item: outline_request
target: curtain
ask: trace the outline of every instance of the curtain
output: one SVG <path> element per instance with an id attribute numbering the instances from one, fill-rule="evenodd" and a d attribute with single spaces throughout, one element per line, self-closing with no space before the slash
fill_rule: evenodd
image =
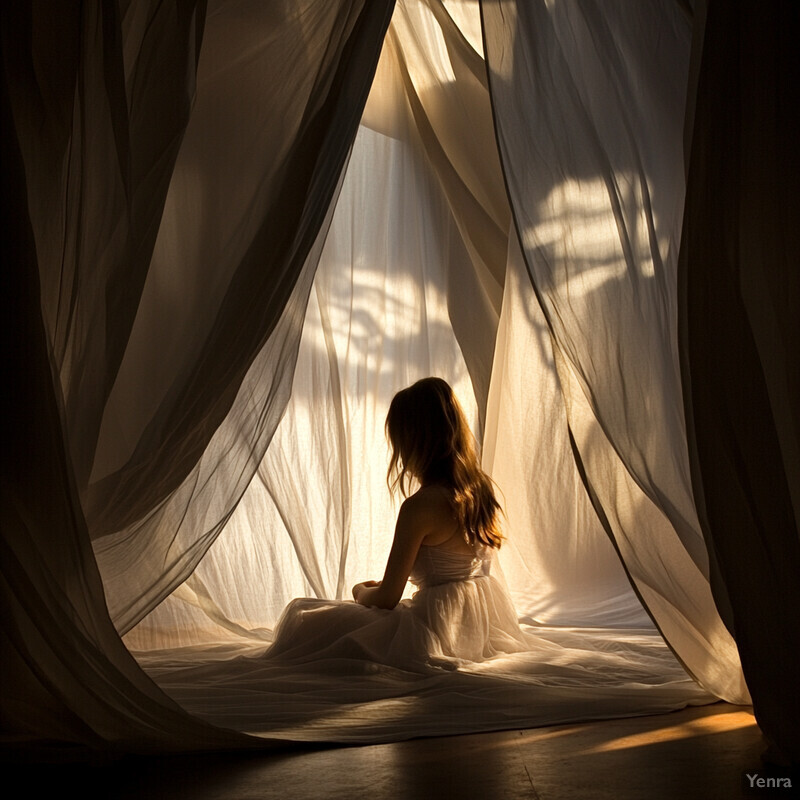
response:
<path id="1" fill-rule="evenodd" d="M 346 599 L 354 582 L 382 572 L 397 512 L 384 486 L 387 452 L 382 423 L 393 393 L 422 376 L 438 373 L 452 383 L 477 433 L 487 419 L 483 459 L 502 492 L 509 536 L 499 558 L 521 618 L 535 623 L 635 627 L 650 625 L 584 491 L 569 448 L 565 413 L 541 315 L 520 275 L 518 251 L 509 247 L 510 217 L 499 160 L 485 156 L 496 153 L 481 39 L 465 36 L 470 18 L 461 4 L 460 25 L 436 2 L 401 2 L 395 10 L 311 292 L 289 404 L 255 476 L 220 536 L 185 583 L 125 637 L 135 651 L 253 638 L 267 641 L 286 603 L 296 596 Z M 471 22 L 479 32 L 478 6 L 473 4 Z M 494 399 L 486 406 L 490 379 Z M 527 446 L 517 446 L 521 429 Z"/>
<path id="2" fill-rule="evenodd" d="M 244 736 L 214 729 L 190 717 L 156 688 L 122 645 L 104 607 L 101 582 L 91 550 L 64 439 L 63 408 L 42 313 L 37 244 L 27 210 L 29 189 L 20 146 L 22 137 L 11 114 L 10 92 L 32 73 L 22 74 L 14 69 L 43 65 L 35 57 L 26 63 L 19 33 L 38 21 L 35 15 L 16 12 L 11 20 L 4 7 L 3 31 L 5 60 L 2 85 L 3 216 L 7 223 L 3 236 L 2 307 L 2 362 L 10 390 L 2 423 L 2 479 L 0 483 L 2 526 L 0 594 L 2 627 L 2 711 L 4 744 L 20 745 L 32 739 L 141 750 L 245 746 Z M 45 98 L 63 74 L 38 72 L 38 83 Z M 60 143 L 57 113 L 41 131 L 54 145 Z M 9 38 L 12 20 L 18 36 Z M 51 43 L 36 36 L 40 46 Z"/>
<path id="3" fill-rule="evenodd" d="M 391 4 L 218 2 L 210 4 L 85 4 L 80 20 L 66 9 L 56 29 L 35 4 L 24 12 L 4 10 L 4 142 L 10 142 L 8 213 L 22 222 L 7 262 L 15 264 L 7 323 L 12 376 L 30 367 L 4 431 L 4 642 L 15 655 L 4 666 L 23 699 L 4 697 L 4 713 L 15 730 L 77 741 L 225 746 L 242 740 L 191 721 L 142 676 L 110 627 L 88 541 L 91 535 L 110 613 L 131 648 L 267 639 L 284 603 L 295 595 L 345 597 L 350 584 L 383 568 L 394 511 L 384 489 L 383 415 L 393 392 L 422 375 L 438 373 L 452 382 L 484 447 L 484 463 L 500 485 L 511 532 L 502 565 L 522 617 L 532 622 L 642 626 L 640 600 L 690 673 L 721 698 L 747 701 L 735 646 L 714 605 L 709 584 L 735 558 L 714 546 L 710 563 L 696 508 L 698 458 L 686 435 L 677 344 L 677 255 L 683 208 L 683 126 L 692 26 L 676 4 L 483 4 L 488 81 L 475 3 L 400 2 L 385 39 Z M 784 422 L 790 404 L 770 356 L 770 401 L 779 411 L 783 463 L 793 464 Z M 94 698 L 84 712 L 88 661 Z M 382 43 L 375 84 L 364 107 Z"/>
<path id="4" fill-rule="evenodd" d="M 382 424 L 393 393 L 428 374 L 443 375 L 455 388 L 476 432 L 484 415 L 501 300 L 509 218 L 500 169 L 495 153 L 483 59 L 439 3 L 401 2 L 394 13 L 312 286 L 288 406 L 253 479 L 220 536 L 185 584 L 125 637 L 135 650 L 252 638 L 268 640 L 283 608 L 295 596 L 348 599 L 353 583 L 383 571 L 397 511 L 386 489 L 387 448 Z"/>
<path id="5" fill-rule="evenodd" d="M 649 623 L 584 490 L 570 450 L 565 411 L 549 345 L 514 235 L 509 237 L 510 215 L 496 151 L 482 47 L 462 3 L 460 21 L 438 2 L 398 1 L 312 285 L 289 402 L 256 474 L 218 538 L 183 585 L 126 634 L 125 641 L 154 679 L 182 704 L 214 723 L 285 739 L 365 742 L 520 724 L 529 725 L 667 709 L 713 698 L 690 680 Z M 454 386 L 475 432 L 484 428 L 484 459 L 502 493 L 508 539 L 498 557 L 531 641 L 528 651 L 433 676 L 340 656 L 305 668 L 261 656 L 287 603 L 294 597 L 348 599 L 353 582 L 382 575 L 396 514 L 384 483 L 388 454 L 382 423 L 393 392 L 428 373 L 442 375 Z M 481 354 L 495 350 L 494 365 Z M 491 382 L 488 398 L 479 390 Z"/>
<path id="6" fill-rule="evenodd" d="M 677 352 L 677 263 L 683 199 L 683 123 L 692 26 L 674 2 L 639 5 L 560 2 L 556 4 L 499 2 L 482 5 L 494 113 L 511 205 L 530 281 L 547 325 L 554 366 L 565 402 L 568 435 L 586 490 L 645 607 L 689 672 L 719 696 L 738 703 L 748 700 L 735 645 L 720 619 L 709 588 L 707 555 L 692 497 Z"/>
<path id="7" fill-rule="evenodd" d="M 797 521 L 800 517 L 799 376 L 797 363 L 800 341 L 796 309 L 800 292 L 797 268 L 798 236 L 796 187 L 800 165 L 797 158 L 800 61 L 796 46 L 800 17 L 790 4 L 772 3 L 756 8 L 740 2 L 703 6 L 702 57 L 696 76 L 696 100 L 687 130 L 691 145 L 680 271 L 681 355 L 693 486 L 703 530 L 716 567 L 712 577 L 716 600 L 737 640 L 757 719 L 779 758 L 800 762 L 798 693 L 794 681 L 800 662 L 800 604 L 797 591 L 800 551 Z"/>
<path id="8" fill-rule="evenodd" d="M 258 464 L 251 450 L 265 445 L 280 415 L 302 322 L 304 263 L 313 263 L 315 242 L 324 224 L 362 109 L 389 16 L 389 4 L 289 4 L 284 8 L 241 2 L 215 3 L 208 9 L 187 3 L 117 4 L 107 1 L 52 13 L 38 4 L 3 11 L 5 116 L 16 189 L 10 214 L 20 221 L 22 244 L 15 244 L 12 319 L 28 314 L 32 323 L 13 330 L 7 340 L 17 368 L 24 369 L 28 332 L 42 317 L 47 346 L 31 352 L 32 386 L 16 397 L 28 427 L 10 428 L 3 487 L 5 578 L 4 638 L 15 648 L 14 683 L 31 688 L 50 713 L 31 714 L 26 700 L 4 699 L 8 729 L 42 734 L 51 728 L 77 741 L 171 741 L 199 746 L 197 729 L 177 737 L 175 718 L 187 718 L 145 678 L 120 645 L 108 619 L 86 535 L 95 537 L 108 602 L 122 628 L 185 578 L 210 542 Z M 213 445 L 213 435 L 232 407 L 246 446 Z M 23 405 L 42 390 L 51 369 L 56 382 L 53 403 Z M 209 114 L 221 127 L 187 125 L 196 83 L 200 89 L 192 120 Z M 268 379 L 237 394 L 251 366 L 262 375 L 270 358 Z M 39 476 L 29 457 L 15 462 L 24 446 L 49 465 Z M 227 491 L 209 492 L 216 468 L 226 470 Z M 296 82 L 271 83 L 277 69 L 298 70 Z M 240 94 L 219 85 L 220 74 L 239 81 Z M 197 724 L 206 741 L 232 739 Z M 240 160 L 236 186 L 224 186 L 236 158 Z M 45 513 L 31 507 L 37 495 L 51 506 Z M 93 666 L 85 685 L 80 681 L 88 660 Z"/>
<path id="9" fill-rule="evenodd" d="M 106 409 L 86 504 L 96 552 L 113 618 L 123 632 L 187 577 L 221 529 L 253 475 L 285 406 L 310 283 L 325 233 L 325 219 L 363 106 L 387 19 L 386 6 L 290 4 L 282 11 L 252 3 L 223 3 L 210 9 L 200 68 L 198 98 L 176 164 L 150 268 L 124 360 Z"/>
<path id="10" fill-rule="evenodd" d="M 503 304 L 490 395 L 487 432 L 483 451 L 483 463 L 500 489 L 509 536 L 500 553 L 500 562 L 520 618 L 530 623 L 599 627 L 638 628 L 652 625 L 631 587 L 621 562 L 599 520 L 586 493 L 570 447 L 568 421 L 545 318 L 531 290 L 530 281 L 516 236 L 512 229 Z"/>

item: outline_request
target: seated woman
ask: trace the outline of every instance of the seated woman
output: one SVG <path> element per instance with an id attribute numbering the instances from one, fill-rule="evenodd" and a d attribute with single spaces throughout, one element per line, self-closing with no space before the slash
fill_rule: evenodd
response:
<path id="1" fill-rule="evenodd" d="M 386 433 L 392 450 L 388 475 L 389 488 L 406 496 L 399 513 L 393 542 L 382 581 L 363 581 L 352 588 L 356 604 L 302 598 L 291 602 L 281 618 L 268 657 L 299 662 L 337 658 L 357 659 L 417 671 L 456 666 L 465 661 L 480 661 L 502 652 L 518 652 L 528 647 L 512 605 L 501 585 L 489 575 L 489 564 L 502 539 L 498 523 L 500 509 L 490 481 L 478 464 L 474 441 L 459 404 L 449 384 L 438 378 L 426 378 L 399 392 L 393 399 L 386 419 Z M 419 588 L 411 600 L 400 601 L 408 579 Z M 409 496 L 409 490 L 415 482 L 419 488 Z"/>

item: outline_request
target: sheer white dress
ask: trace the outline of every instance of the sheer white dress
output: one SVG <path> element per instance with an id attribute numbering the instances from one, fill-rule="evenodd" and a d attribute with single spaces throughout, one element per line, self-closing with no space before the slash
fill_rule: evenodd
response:
<path id="1" fill-rule="evenodd" d="M 265 657 L 289 662 L 310 664 L 332 658 L 361 659 L 369 663 L 395 667 L 416 672 L 428 672 L 432 668 L 455 668 L 467 662 L 480 662 L 502 653 L 527 651 L 529 644 L 520 628 L 510 599 L 500 583 L 488 573 L 492 549 L 478 548 L 471 554 L 435 546 L 421 545 L 408 580 L 419 588 L 412 599 L 402 601 L 391 611 L 362 606 L 355 603 L 323 601 L 305 598 L 294 600 L 287 606 L 276 629 L 276 640 Z"/>
<path id="2" fill-rule="evenodd" d="M 263 736 L 310 741 L 369 742 L 393 741 L 424 735 L 444 735 L 661 712 L 716 700 L 687 675 L 654 628 L 617 630 L 520 626 L 510 599 L 501 582 L 489 574 L 491 550 L 468 554 L 422 545 L 409 578 L 419 590 L 392 610 L 365 607 L 354 602 L 302 598 L 291 601 L 280 618 L 272 645 L 205 654 L 205 663 L 197 663 L 197 656 L 139 659 L 159 685 L 189 711 L 214 723 Z"/>

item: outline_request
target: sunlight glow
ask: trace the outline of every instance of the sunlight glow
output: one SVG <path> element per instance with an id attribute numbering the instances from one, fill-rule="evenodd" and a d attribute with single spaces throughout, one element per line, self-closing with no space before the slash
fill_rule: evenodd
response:
<path id="1" fill-rule="evenodd" d="M 721 713 L 702 717 L 680 724 L 647 731 L 610 740 L 587 751 L 595 753 L 615 751 L 633 748 L 651 744 L 690 738 L 711 734 L 722 733 L 743 728 L 756 726 L 755 718 L 752 713 L 743 711 L 728 713 Z"/>
<path id="2" fill-rule="evenodd" d="M 597 290 L 610 281 L 618 280 L 633 268 L 644 278 L 652 278 L 655 273 L 651 240 L 644 204 L 639 197 L 639 187 L 635 178 L 617 175 L 613 187 L 601 176 L 589 179 L 567 178 L 552 188 L 537 208 L 535 222 L 524 231 L 526 246 L 536 250 L 548 261 L 569 262 L 569 271 L 561 273 L 563 278 L 569 277 L 568 292 L 585 295 Z M 658 250 L 663 252 L 667 242 L 658 241 Z"/>

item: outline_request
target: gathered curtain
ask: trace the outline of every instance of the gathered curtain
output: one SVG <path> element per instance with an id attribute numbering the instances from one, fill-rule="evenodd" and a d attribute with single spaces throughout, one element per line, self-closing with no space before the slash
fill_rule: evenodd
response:
<path id="1" fill-rule="evenodd" d="M 800 596 L 797 591 L 800 557 L 800 330 L 797 312 L 800 288 L 797 265 L 800 236 L 797 228 L 800 125 L 795 111 L 800 101 L 800 55 L 795 44 L 800 33 L 800 13 L 789 3 L 772 3 L 757 7 L 738 1 L 730 4 L 710 3 L 701 5 L 702 61 L 693 84 L 693 101 L 688 105 L 688 180 L 679 276 L 681 364 L 694 497 L 711 559 L 711 586 L 727 625 L 734 632 L 758 722 L 771 746 L 771 758 L 800 763 L 800 699 L 794 678 L 800 666 Z"/>
<path id="2" fill-rule="evenodd" d="M 3 660 L 11 684 L 24 687 L 21 698 L 4 695 L 5 728 L 23 735 L 140 746 L 154 741 L 180 748 L 242 741 L 189 719 L 142 674 L 111 627 L 102 591 L 119 629 L 142 615 L 188 575 L 237 501 L 255 451 L 269 440 L 288 388 L 308 283 L 298 280 L 324 225 L 371 81 L 390 13 L 390 3 L 290 3 L 282 7 L 257 3 L 95 3 L 53 11 L 40 3 L 3 8 L 4 123 L 17 194 L 8 199 L 18 238 L 8 243 L 15 271 L 6 341 L 19 369 L 30 359 L 30 386 L 21 385 L 9 418 L 3 480 L 5 594 L 4 635 L 15 657 Z M 239 385 L 258 355 L 273 360 L 259 398 L 236 396 Z M 214 434 L 232 408 L 246 446 L 213 445 Z M 210 474 L 226 459 L 240 480 L 215 492 Z M 45 332 L 39 351 L 25 335 L 39 318 Z M 52 372 L 54 394 L 32 403 Z M 96 541 L 104 588 L 86 535 Z M 34 457 L 47 463 L 48 471 L 36 469 Z"/>
<path id="3" fill-rule="evenodd" d="M 25 370 L 30 339 L 37 371 L 16 396 L 25 425 L 9 432 L 3 483 L 4 531 L 4 635 L 17 653 L 12 678 L 49 695 L 34 725 L 24 705 L 3 699 L 11 729 L 90 743 L 148 741 L 235 746 L 241 739 L 189 720 L 137 670 L 110 625 L 103 602 L 129 647 L 141 650 L 244 638 L 267 640 L 284 604 L 296 594 L 344 598 L 355 580 L 378 576 L 388 551 L 394 510 L 385 488 L 383 416 L 393 393 L 422 375 L 440 374 L 453 384 L 483 445 L 483 461 L 502 493 L 510 536 L 500 562 L 522 619 L 564 624 L 642 626 L 649 615 L 691 675 L 720 698 L 748 701 L 735 645 L 711 598 L 709 557 L 695 506 L 683 404 L 678 335 L 677 271 L 684 203 L 683 136 L 693 24 L 679 4 L 521 3 L 361 2 L 220 3 L 85 4 L 79 21 L 67 10 L 58 36 L 37 6 L 4 14 L 4 125 L 19 148 L 11 208 L 22 224 L 10 250 L 24 302 L 10 316 L 33 320 L 8 332 L 17 370 Z M 84 714 L 75 675 L 90 649 L 104 658 L 95 716 Z M 150 718 L 120 701 L 132 682 Z M 21 25 L 31 31 L 31 51 L 9 33 Z M 44 395 L 49 373 L 54 387 L 46 408 L 31 400 Z M 49 471 L 37 472 L 31 453 L 50 461 Z M 45 516 L 34 500 L 52 494 Z M 47 650 L 37 641 L 60 628 Z"/>
<path id="4" fill-rule="evenodd" d="M 708 557 L 694 506 L 687 450 L 677 344 L 677 269 L 684 195 L 682 139 L 692 26 L 676 3 L 666 2 L 632 8 L 618 4 L 562 2 L 554 5 L 497 2 L 483 5 L 484 25 L 499 144 L 525 265 L 546 325 L 545 347 L 549 347 L 566 409 L 568 436 L 587 492 L 640 598 L 670 645 L 692 675 L 721 697 L 739 703 L 747 698 L 734 641 L 720 619 L 709 588 Z"/>

